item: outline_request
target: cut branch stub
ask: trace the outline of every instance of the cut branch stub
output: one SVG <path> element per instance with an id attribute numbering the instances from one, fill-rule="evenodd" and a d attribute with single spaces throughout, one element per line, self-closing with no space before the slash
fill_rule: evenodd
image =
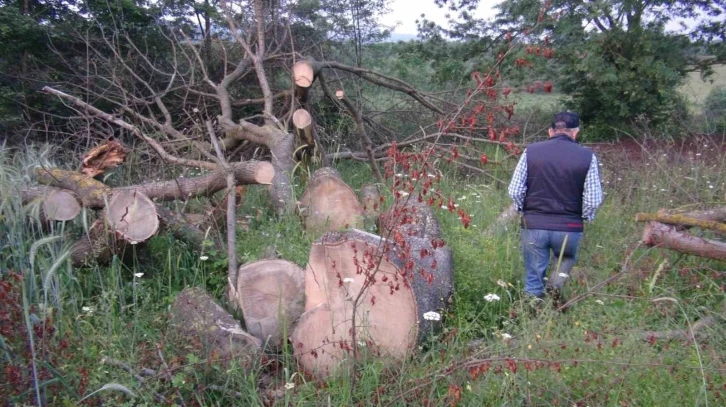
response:
<path id="1" fill-rule="evenodd" d="M 126 155 L 126 149 L 115 137 L 109 137 L 106 142 L 95 147 L 89 151 L 83 156 L 82 163 L 81 172 L 87 176 L 94 177 L 105 172 L 108 169 L 113 168 L 124 162 Z"/>
<path id="2" fill-rule="evenodd" d="M 312 175 L 308 186 L 300 201 L 300 211 L 303 218 L 306 230 L 317 233 L 327 231 L 333 231 L 345 228 L 354 228 L 362 226 L 363 216 L 363 211 L 360 203 L 355 193 L 341 178 L 338 172 L 334 168 L 325 167 L 318 170 Z"/>
<path id="3" fill-rule="evenodd" d="M 384 355 L 399 361 L 415 349 L 415 345 L 435 328 L 450 295 L 451 256 L 427 256 L 423 260 L 418 252 L 414 255 L 402 253 L 395 244 L 378 236 L 357 230 L 343 233 L 328 233 L 312 246 L 305 280 L 306 308 L 291 337 L 296 356 L 305 370 L 322 377 L 335 371 L 338 362 L 347 358 L 347 354 L 353 346 L 363 346 L 374 355 Z M 320 354 L 320 348 L 334 355 L 324 358 L 309 358 L 308 355 Z M 320 309 L 327 305 L 327 317 L 312 316 L 308 314 L 325 312 L 311 310 Z M 331 348 L 329 341 L 336 341 L 336 346 Z M 437 312 L 438 318 L 427 313 Z M 353 324 L 357 338 L 353 338 Z M 305 334 L 315 331 L 316 335 Z"/>
<path id="4" fill-rule="evenodd" d="M 303 88 L 309 88 L 313 84 L 315 77 L 315 73 L 313 65 L 310 62 L 303 60 L 296 62 L 293 67 L 293 74 L 294 80 L 296 85 Z"/>
<path id="5" fill-rule="evenodd" d="M 251 334 L 273 349 L 279 348 L 285 339 L 285 332 L 291 332 L 293 325 L 303 312 L 305 303 L 304 289 L 305 271 L 295 264 L 284 260 L 261 260 L 240 267 L 237 278 L 236 305 L 242 310 L 247 330 Z"/>
<path id="6" fill-rule="evenodd" d="M 340 89 L 337 89 L 335 93 L 336 98 L 340 100 L 341 100 L 345 97 L 345 93 L 344 90 Z"/>
<path id="7" fill-rule="evenodd" d="M 159 221 L 156 206 L 146 195 L 139 191 L 129 190 L 122 190 L 114 193 L 106 209 L 106 219 L 111 228 L 124 239 L 130 242 L 143 242 L 152 236 L 157 232 L 159 225 Z"/>
<path id="8" fill-rule="evenodd" d="M 295 110 L 292 118 L 294 126 L 298 129 L 304 129 L 308 127 L 312 124 L 312 118 L 308 111 L 302 108 Z"/>

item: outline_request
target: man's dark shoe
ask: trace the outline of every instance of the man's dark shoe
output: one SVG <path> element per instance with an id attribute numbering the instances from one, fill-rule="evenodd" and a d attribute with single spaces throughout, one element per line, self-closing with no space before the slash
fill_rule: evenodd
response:
<path id="1" fill-rule="evenodd" d="M 553 287 L 550 286 L 546 287 L 546 295 L 551 298 L 554 310 L 556 310 L 566 303 L 566 300 L 560 289 Z"/>

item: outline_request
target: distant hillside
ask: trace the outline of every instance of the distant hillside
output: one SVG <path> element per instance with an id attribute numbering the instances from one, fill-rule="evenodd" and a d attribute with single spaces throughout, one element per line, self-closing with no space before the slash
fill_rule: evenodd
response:
<path id="1" fill-rule="evenodd" d="M 691 72 L 686 83 L 680 88 L 680 92 L 686 96 L 694 112 L 700 112 L 703 107 L 703 102 L 713 88 L 720 86 L 726 86 L 726 65 L 719 65 L 714 67 L 715 73 L 705 81 L 700 76 L 699 72 Z"/>

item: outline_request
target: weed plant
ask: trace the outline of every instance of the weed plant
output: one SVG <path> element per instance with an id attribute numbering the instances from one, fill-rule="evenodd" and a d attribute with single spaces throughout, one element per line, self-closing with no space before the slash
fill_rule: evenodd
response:
<path id="1" fill-rule="evenodd" d="M 634 213 L 669 208 L 726 205 L 726 163 L 722 146 L 700 143 L 698 151 L 650 150 L 635 162 L 617 150 L 600 155 L 606 200 L 594 223 L 587 226 L 575 272 L 565 292 L 570 299 L 581 297 L 567 313 L 555 312 L 549 303 L 538 316 L 531 316 L 521 299 L 523 271 L 517 224 L 511 224 L 491 234 L 484 231 L 509 204 L 505 185 L 489 177 L 446 166 L 440 188 L 468 213 L 471 225 L 465 229 L 455 212 L 436 211 L 447 243 L 455 255 L 455 301 L 443 330 L 421 346 L 418 353 L 399 366 L 373 362 L 361 366 L 355 381 L 343 375 L 322 383 L 309 380 L 296 367 L 289 348 L 281 355 L 270 355 L 253 371 L 197 359 L 191 351 L 173 345 L 166 335 L 168 309 L 176 294 L 188 286 L 200 286 L 221 299 L 226 285 L 226 254 L 211 250 L 199 256 L 164 234 L 105 267 L 71 268 L 67 257 L 73 236 L 88 228 L 92 214 L 85 213 L 73 222 L 43 227 L 37 220 L 37 205 L 22 206 L 18 188 L 32 181 L 32 166 L 49 161 L 52 151 L 13 153 L 4 148 L 0 154 L 0 360 L 0 405 L 93 405 L 152 406 L 168 404 L 211 406 L 293 405 L 298 406 L 374 405 L 379 406 L 724 406 L 726 394 L 726 343 L 723 310 L 725 264 L 640 245 L 642 225 L 634 222 Z M 313 238 L 304 233 L 296 216 L 277 218 L 267 204 L 264 187 L 249 187 L 239 214 L 247 223 L 238 233 L 238 252 L 242 263 L 257 260 L 270 245 L 285 259 L 304 266 Z M 373 178 L 365 164 L 344 162 L 337 166 L 345 180 L 356 190 Z M 696 336 L 659 340 L 649 332 L 687 331 L 699 320 L 716 314 L 718 323 L 701 329 Z M 486 168 L 506 183 L 515 159 L 500 159 L 501 164 Z M 139 180 L 139 175 L 127 169 L 114 175 L 120 185 Z M 206 204 L 201 200 L 185 203 L 187 209 Z M 299 176 L 295 186 L 299 195 L 305 183 Z M 168 170 L 159 168 L 158 178 L 169 178 Z"/>

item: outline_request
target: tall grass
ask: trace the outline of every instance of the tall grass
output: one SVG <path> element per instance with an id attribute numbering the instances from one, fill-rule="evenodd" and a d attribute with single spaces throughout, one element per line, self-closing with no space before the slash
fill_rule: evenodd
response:
<path id="1" fill-rule="evenodd" d="M 320 384 L 300 374 L 289 352 L 268 357 L 266 363 L 251 371 L 201 360 L 166 336 L 168 308 L 177 293 L 187 286 L 201 286 L 221 299 L 226 282 L 226 254 L 210 250 L 204 262 L 168 236 L 158 236 L 123 260 L 117 258 L 107 267 L 71 268 L 66 258 L 73 236 L 83 232 L 86 218 L 44 229 L 32 216 L 34 207 L 22 207 L 16 188 L 31 181 L 30 169 L 50 154 L 0 154 L 0 282 L 11 282 L 11 271 L 23 276 L 19 287 L 27 300 L 12 322 L 0 318 L 0 327 L 20 327 L 17 332 L 0 331 L 0 357 L 15 369 L 0 369 L 0 400 L 5 404 L 79 405 L 160 405 L 162 399 L 182 405 L 381 405 L 419 405 L 642 406 L 723 405 L 726 394 L 726 334 L 723 323 L 705 328 L 693 340 L 649 340 L 646 331 L 688 330 L 696 321 L 713 314 L 724 297 L 722 286 L 726 273 L 724 264 L 639 245 L 641 225 L 634 223 L 634 213 L 705 204 L 725 204 L 726 162 L 722 153 L 704 150 L 691 155 L 667 149 L 648 151 L 645 159 L 634 164 L 617 153 L 601 155 L 606 200 L 595 222 L 586 229 L 576 270 L 567 288 L 568 298 L 583 297 L 565 314 L 555 312 L 549 304 L 539 316 L 531 317 L 522 301 L 522 264 L 517 225 L 495 234 L 482 233 L 509 203 L 504 186 L 489 178 L 447 167 L 442 188 L 473 218 L 465 230 L 455 213 L 437 212 L 446 240 L 455 257 L 455 300 L 444 330 L 422 345 L 418 353 L 402 364 L 393 365 L 384 360 L 362 365 L 355 381 L 344 375 Z M 239 214 L 249 223 L 238 235 L 238 253 L 242 262 L 256 260 L 269 245 L 287 259 L 304 266 L 312 242 L 295 216 L 277 218 L 268 208 L 264 188 L 250 187 Z M 372 179 L 369 170 L 362 164 L 340 163 L 338 169 L 354 190 Z M 116 175 L 113 183 L 131 183 L 139 177 L 128 171 Z M 202 200 L 185 204 L 186 209 L 205 206 Z M 496 176 L 505 179 L 511 161 Z M 489 303 L 484 297 L 491 292 L 500 298 Z M 7 295 L 0 310 L 11 309 Z M 298 194 L 305 185 L 297 180 Z M 592 289 L 611 277 L 611 282 Z"/>

